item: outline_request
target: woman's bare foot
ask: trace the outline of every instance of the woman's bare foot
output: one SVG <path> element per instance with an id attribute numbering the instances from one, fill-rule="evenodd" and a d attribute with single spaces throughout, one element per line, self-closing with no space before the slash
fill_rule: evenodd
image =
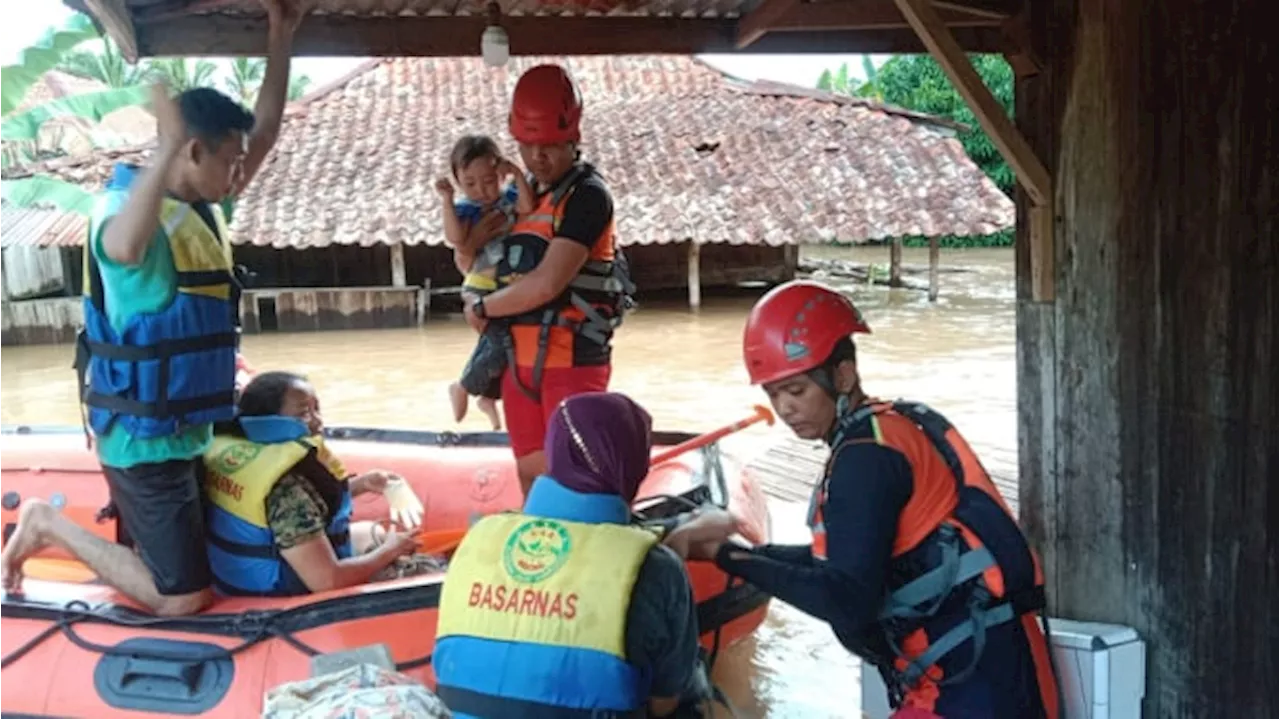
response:
<path id="1" fill-rule="evenodd" d="M 42 500 L 30 499 L 22 505 L 17 526 L 5 547 L 0 562 L 0 568 L 4 592 L 19 592 L 23 578 L 22 569 L 24 561 L 44 547 L 47 542 L 46 536 L 54 514 L 53 508 Z"/>
<path id="2" fill-rule="evenodd" d="M 460 422 L 465 418 L 468 407 L 468 395 L 465 389 L 459 383 L 455 382 L 449 385 L 448 390 L 453 411 L 456 422 Z"/>
<path id="3" fill-rule="evenodd" d="M 495 399 L 484 397 L 477 398 L 477 406 L 490 420 L 495 431 L 499 431 L 502 427 L 500 415 L 497 408 L 497 403 Z"/>

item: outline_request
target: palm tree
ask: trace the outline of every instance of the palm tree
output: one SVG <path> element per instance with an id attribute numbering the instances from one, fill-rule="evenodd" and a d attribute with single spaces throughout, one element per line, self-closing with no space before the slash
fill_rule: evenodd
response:
<path id="1" fill-rule="evenodd" d="M 231 61 L 231 74 L 226 81 L 226 86 L 231 96 L 246 106 L 252 105 L 259 90 L 265 74 L 265 60 L 258 58 L 236 57 Z"/>
<path id="2" fill-rule="evenodd" d="M 199 59 L 191 63 L 184 57 L 153 59 L 148 66 L 149 70 L 157 77 L 166 81 L 172 91 L 179 93 L 199 87 L 209 86 L 217 68 L 213 62 L 203 59 Z"/>
<path id="3" fill-rule="evenodd" d="M 108 37 L 102 37 L 102 48 L 96 51 L 88 50 L 76 50 L 65 56 L 57 66 L 59 70 L 75 76 L 100 82 L 112 88 L 130 87 L 142 84 L 147 80 L 148 68 L 128 63 L 115 43 Z"/>

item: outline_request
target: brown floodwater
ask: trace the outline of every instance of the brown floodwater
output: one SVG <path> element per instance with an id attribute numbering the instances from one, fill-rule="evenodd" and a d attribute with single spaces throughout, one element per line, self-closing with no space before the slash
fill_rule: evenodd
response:
<path id="1" fill-rule="evenodd" d="M 926 401 L 949 417 L 976 448 L 993 474 L 1012 476 L 1016 454 L 1013 253 L 1008 249 L 943 251 L 942 265 L 965 271 L 942 273 L 940 300 L 930 304 L 923 292 L 828 280 L 851 293 L 874 332 L 859 339 L 859 368 L 867 391 L 884 398 L 905 397 Z M 289 369 L 307 374 L 318 388 L 327 424 L 474 430 L 486 428 L 482 415 L 473 411 L 459 427 L 454 426 L 445 392 L 473 347 L 475 336 L 458 316 L 439 316 L 421 328 L 245 336 L 242 351 L 256 369 Z M 749 414 L 752 405 L 765 402 L 762 392 L 748 385 L 740 357 L 742 327 L 755 294 L 734 292 L 731 296 L 704 295 L 701 311 L 691 312 L 679 301 L 647 301 L 627 320 L 616 338 L 612 389 L 630 394 L 652 411 L 656 428 L 704 431 Z M 766 621 L 754 637 L 720 653 L 714 677 L 744 716 L 793 717 L 858 716 L 859 663 L 836 642 L 827 626 L 775 601 Z M 0 420 L 5 424 L 79 424 L 70 346 L 4 347 L 0 352 Z M 771 499 L 774 541 L 805 543 L 804 503 Z M 786 428 L 757 426 L 728 439 L 726 447 L 748 460 L 787 439 Z M 886 264 L 887 248 L 807 248 L 805 255 Z M 923 266 L 928 258 L 923 251 L 907 250 L 906 264 Z"/>

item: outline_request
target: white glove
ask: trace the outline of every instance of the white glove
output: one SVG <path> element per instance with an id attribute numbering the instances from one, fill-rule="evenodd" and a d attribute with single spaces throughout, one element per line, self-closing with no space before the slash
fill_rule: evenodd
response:
<path id="1" fill-rule="evenodd" d="M 396 477 L 388 481 L 383 491 L 383 495 L 387 499 L 390 510 L 390 519 L 409 531 L 415 529 L 421 525 L 424 512 L 424 506 L 411 487 L 403 478 Z"/>

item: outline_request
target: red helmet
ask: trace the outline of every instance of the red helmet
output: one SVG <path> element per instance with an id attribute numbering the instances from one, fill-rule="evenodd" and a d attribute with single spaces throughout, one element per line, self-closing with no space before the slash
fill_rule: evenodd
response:
<path id="1" fill-rule="evenodd" d="M 550 145 L 577 142 L 580 138 L 579 127 L 583 109 L 581 95 L 565 68 L 552 64 L 545 64 L 530 68 L 521 76 L 514 90 L 509 119 L 510 134 L 521 144 Z"/>
<path id="2" fill-rule="evenodd" d="M 855 333 L 871 333 L 870 329 L 853 303 L 844 295 L 818 283 L 806 281 L 792 281 L 779 286 L 766 293 L 754 306 L 747 321 L 744 334 L 744 359 L 752 385 L 774 382 L 822 366 L 833 351 L 838 341 Z"/>

